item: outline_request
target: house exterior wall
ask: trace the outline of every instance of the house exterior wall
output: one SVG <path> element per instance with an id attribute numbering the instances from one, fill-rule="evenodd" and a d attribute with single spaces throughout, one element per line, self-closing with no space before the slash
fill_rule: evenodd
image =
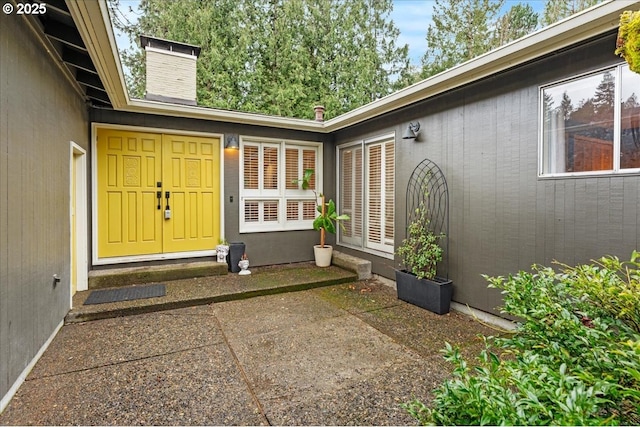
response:
<path id="1" fill-rule="evenodd" d="M 224 213 L 224 236 L 230 242 L 244 242 L 252 266 L 288 263 L 313 260 L 313 245 L 319 242 L 319 234 L 313 230 L 252 233 L 239 233 L 239 150 L 225 149 L 222 167 L 224 171 L 223 205 Z M 335 197 L 332 192 L 335 187 L 335 179 L 333 171 L 334 153 L 329 136 L 315 133 L 201 120 L 120 112 L 110 110 L 92 109 L 91 122 L 161 129 L 168 129 L 174 132 L 186 131 L 228 135 L 232 134 L 248 136 L 324 142 L 323 161 L 325 167 L 324 184 L 328 196 Z"/>
<path id="2" fill-rule="evenodd" d="M 86 149 L 88 141 L 88 117 L 84 102 L 63 76 L 20 16 L 0 14 L 0 399 L 6 401 L 5 397 L 24 371 L 63 320 L 70 307 L 70 151 L 71 141 Z M 54 286 L 53 274 L 57 274 L 62 281 Z"/>
<path id="3" fill-rule="evenodd" d="M 480 274 L 503 275 L 529 269 L 534 263 L 549 265 L 555 260 L 569 264 L 582 263 L 610 253 L 626 260 L 638 244 L 638 202 L 640 198 L 640 176 L 634 175 L 538 179 L 539 86 L 622 62 L 614 55 L 615 33 L 603 37 L 435 98 L 425 101 L 372 122 L 340 132 L 336 137 L 337 145 L 388 131 L 396 131 L 396 248 L 405 236 L 405 191 L 411 172 L 426 157 L 440 166 L 447 178 L 450 202 L 449 251 L 449 276 L 454 282 L 454 300 L 488 312 L 502 304 L 499 292 L 489 288 Z M 392 262 L 344 248 L 344 251 L 373 259 L 373 272 L 393 278 Z M 415 142 L 400 139 L 408 123 L 417 120 L 422 124 L 419 137 Z"/>

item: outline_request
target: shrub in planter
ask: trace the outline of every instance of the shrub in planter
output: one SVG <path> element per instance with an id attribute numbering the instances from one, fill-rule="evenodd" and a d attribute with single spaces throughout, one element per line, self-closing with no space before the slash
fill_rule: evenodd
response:
<path id="1" fill-rule="evenodd" d="M 640 11 L 626 11 L 621 14 L 615 53 L 624 58 L 629 65 L 630 69 L 636 73 L 640 73 Z"/>
<path id="2" fill-rule="evenodd" d="M 640 255 L 635 250 L 629 262 L 620 262 L 616 257 L 606 257 L 592 263 L 573 267 L 562 265 L 558 273 L 550 268 L 534 266 L 533 272 L 520 272 L 514 276 L 487 278 L 490 287 L 501 289 L 504 296 L 503 312 L 522 319 L 514 334 L 497 338 L 485 337 L 486 347 L 474 363 L 473 370 L 456 349 L 447 344 L 444 358 L 454 364 L 453 377 L 436 390 L 430 407 L 417 400 L 404 405 L 422 424 L 468 425 L 489 424 L 527 425 L 551 425 L 640 424 L 640 261 Z"/>
<path id="3" fill-rule="evenodd" d="M 396 251 L 396 255 L 400 257 L 404 270 L 396 271 L 396 282 L 398 294 L 398 298 L 436 313 L 441 314 L 448 314 L 453 291 L 452 282 L 446 279 L 436 278 L 437 265 L 442 259 L 443 251 L 439 243 L 443 236 L 442 234 L 437 235 L 430 229 L 429 224 L 428 211 L 422 202 L 416 212 L 414 220 L 409 224 L 406 237 Z"/>

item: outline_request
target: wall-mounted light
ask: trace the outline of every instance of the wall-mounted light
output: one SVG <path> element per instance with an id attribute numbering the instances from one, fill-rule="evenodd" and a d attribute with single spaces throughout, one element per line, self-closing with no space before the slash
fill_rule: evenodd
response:
<path id="1" fill-rule="evenodd" d="M 402 137 L 402 139 L 409 139 L 414 140 L 417 138 L 420 127 L 420 123 L 418 122 L 410 122 L 405 132 Z"/>
<path id="2" fill-rule="evenodd" d="M 233 149 L 238 150 L 239 148 L 239 144 L 236 135 L 227 135 L 226 137 L 225 148 Z"/>

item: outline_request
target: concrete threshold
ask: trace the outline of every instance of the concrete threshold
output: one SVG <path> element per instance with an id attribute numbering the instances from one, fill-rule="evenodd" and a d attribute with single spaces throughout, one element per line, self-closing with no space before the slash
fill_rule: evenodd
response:
<path id="1" fill-rule="evenodd" d="M 177 280 L 162 281 L 166 286 L 166 296 L 100 304 L 83 305 L 92 290 L 79 292 L 73 297 L 73 307 L 65 318 L 65 324 L 74 323 L 181 308 L 280 293 L 299 291 L 319 287 L 359 281 L 357 273 L 335 266 L 323 268 L 316 267 L 314 263 L 297 263 L 282 265 L 250 268 L 252 274 L 244 276 L 233 273 L 215 276 L 194 277 Z"/>
<path id="2" fill-rule="evenodd" d="M 228 267 L 226 263 L 220 263 L 213 261 L 202 261 L 177 264 L 157 265 L 136 267 L 116 268 L 111 268 L 100 270 L 94 270 L 89 273 L 89 289 L 91 290 L 127 286 L 138 284 L 180 280 L 190 278 L 222 275 L 226 275 Z"/>

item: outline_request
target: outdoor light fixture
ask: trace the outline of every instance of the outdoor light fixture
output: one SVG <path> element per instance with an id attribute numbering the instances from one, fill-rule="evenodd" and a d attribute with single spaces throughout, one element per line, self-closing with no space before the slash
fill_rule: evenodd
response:
<path id="1" fill-rule="evenodd" d="M 228 135 L 226 138 L 225 148 L 233 149 L 237 150 L 239 149 L 239 145 L 237 137 L 234 135 Z"/>
<path id="2" fill-rule="evenodd" d="M 420 123 L 418 122 L 410 122 L 407 128 L 407 129 L 402 137 L 402 139 L 409 139 L 414 140 L 417 138 L 419 129 L 420 129 Z"/>

